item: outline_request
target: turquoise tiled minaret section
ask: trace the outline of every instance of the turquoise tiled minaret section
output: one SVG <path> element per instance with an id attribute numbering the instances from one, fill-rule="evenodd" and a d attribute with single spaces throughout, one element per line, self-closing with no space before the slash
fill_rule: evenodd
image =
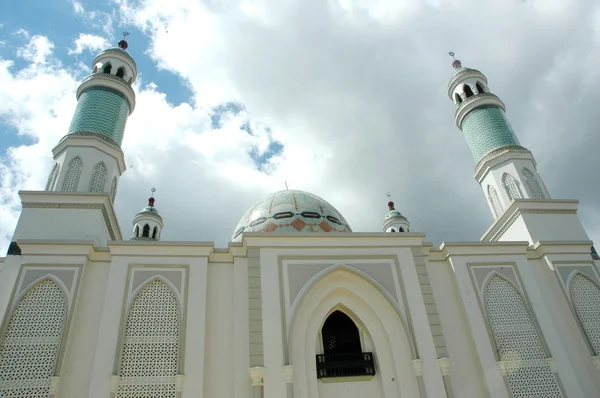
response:
<path id="1" fill-rule="evenodd" d="M 100 134 L 109 138 L 115 142 L 120 146 L 123 138 L 126 122 L 130 112 L 128 102 L 124 95 L 112 88 L 94 86 L 87 89 L 80 96 L 68 133 L 71 134 L 82 132 L 90 132 Z"/>
<path id="2" fill-rule="evenodd" d="M 485 154 L 494 149 L 507 146 L 520 146 L 516 136 L 502 109 L 492 104 L 487 106 L 481 106 L 469 112 L 465 117 L 462 124 L 462 130 L 466 138 L 475 161 L 479 162 Z"/>

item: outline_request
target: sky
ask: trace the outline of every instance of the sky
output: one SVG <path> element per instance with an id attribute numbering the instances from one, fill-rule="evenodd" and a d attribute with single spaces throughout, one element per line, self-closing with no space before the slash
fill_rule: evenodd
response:
<path id="1" fill-rule="evenodd" d="M 19 190 L 43 190 L 52 166 L 51 150 L 67 132 L 76 104 L 75 91 L 80 81 L 91 72 L 91 62 L 98 52 L 117 43 L 127 30 L 130 53 L 136 60 L 139 74 L 134 86 L 137 96 L 136 109 L 128 121 L 122 146 L 128 168 L 120 181 L 115 206 L 124 240 L 131 236 L 133 216 L 147 203 L 151 188 L 156 187 L 156 205 L 165 222 L 161 240 L 210 241 L 224 248 L 245 210 L 268 194 L 288 187 L 312 192 L 336 206 L 356 232 L 380 232 L 386 211 L 388 191 L 415 231 L 423 231 L 432 243 L 479 240 L 493 220 L 486 198 L 473 176 L 475 164 L 464 137 L 454 124 L 455 107 L 446 92 L 453 71 L 448 51 L 454 51 L 464 66 L 478 69 L 487 76 L 490 90 L 506 103 L 508 117 L 522 145 L 533 152 L 541 176 L 553 199 L 580 199 L 579 215 L 592 240 L 600 241 L 600 133 L 600 4 L 595 0 L 521 0 L 515 1 L 443 0 L 30 0 L 4 5 L 0 20 L 0 253 L 6 251 L 20 212 Z"/>

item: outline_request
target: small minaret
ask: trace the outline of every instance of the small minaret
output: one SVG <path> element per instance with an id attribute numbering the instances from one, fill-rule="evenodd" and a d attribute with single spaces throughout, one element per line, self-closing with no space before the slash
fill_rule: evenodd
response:
<path id="1" fill-rule="evenodd" d="M 159 241 L 161 232 L 163 227 L 163 220 L 155 206 L 155 199 L 152 195 L 148 200 L 148 206 L 144 207 L 134 218 L 133 223 L 133 236 L 131 240 L 144 240 Z M 155 190 L 153 187 L 152 192 L 154 195 Z"/>
<path id="2" fill-rule="evenodd" d="M 410 224 L 406 218 L 394 207 L 394 202 L 390 200 L 388 203 L 388 207 L 389 211 L 386 215 L 383 225 L 384 232 L 410 232 Z"/>
<path id="3" fill-rule="evenodd" d="M 462 67 L 461 62 L 455 59 L 452 64 L 455 71 L 448 85 L 448 95 L 456 106 L 455 121 L 457 126 L 464 134 L 476 163 L 475 178 L 482 188 L 495 219 L 500 217 L 515 199 L 531 199 L 540 201 L 551 199 L 536 168 L 536 163 L 531 152 L 520 144 L 505 114 L 505 105 L 497 96 L 490 92 L 487 78 L 478 70 Z M 449 53 L 453 58 L 455 53 Z"/>
<path id="4" fill-rule="evenodd" d="M 124 155 L 120 147 L 123 138 L 126 122 L 135 107 L 135 95 L 132 85 L 137 75 L 136 63 L 126 50 L 128 46 L 126 40 L 121 40 L 116 48 L 109 48 L 97 55 L 92 64 L 92 74 L 85 78 L 78 87 L 76 95 L 78 103 L 67 134 L 53 150 L 54 162 L 46 186 L 47 191 L 107 193 L 114 203 L 119 178 L 125 170 Z"/>

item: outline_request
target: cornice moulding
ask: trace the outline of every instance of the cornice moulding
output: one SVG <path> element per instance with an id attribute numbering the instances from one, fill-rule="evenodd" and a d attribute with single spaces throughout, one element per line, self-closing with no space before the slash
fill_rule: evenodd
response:
<path id="1" fill-rule="evenodd" d="M 513 201 L 509 207 L 500 215 L 482 236 L 481 241 L 497 241 L 514 223 L 518 219 L 521 214 L 577 214 L 579 200 L 564 200 L 548 199 L 544 200 L 530 199 L 518 199 Z"/>

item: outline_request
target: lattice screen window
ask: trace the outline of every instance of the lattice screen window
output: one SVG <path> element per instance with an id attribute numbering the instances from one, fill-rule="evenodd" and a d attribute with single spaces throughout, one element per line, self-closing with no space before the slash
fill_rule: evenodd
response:
<path id="1" fill-rule="evenodd" d="M 46 191 L 51 191 L 54 187 L 59 171 L 59 163 L 56 163 L 53 168 L 48 178 L 47 184 L 46 187 Z"/>
<path id="2" fill-rule="evenodd" d="M 502 214 L 503 209 L 502 209 L 497 192 L 491 185 L 488 185 L 488 197 L 492 205 L 495 214 L 495 218 Z"/>
<path id="3" fill-rule="evenodd" d="M 174 294 L 166 284 L 158 280 L 151 282 L 138 293 L 133 302 L 126 322 L 120 374 L 121 380 L 116 394 L 116 398 L 175 398 L 175 377 L 178 371 L 179 332 L 180 326 L 178 302 Z"/>
<path id="4" fill-rule="evenodd" d="M 505 366 L 509 386 L 514 398 L 557 398 L 562 397 L 561 391 L 547 361 L 547 356 L 529 311 L 520 295 L 511 284 L 496 274 L 487 283 L 484 300 L 499 355 Z"/>
<path id="5" fill-rule="evenodd" d="M 62 191 L 76 191 L 78 186 L 80 176 L 83 165 L 81 158 L 77 156 L 69 163 L 67 172 L 64 179 Z"/>
<path id="6" fill-rule="evenodd" d="M 115 175 L 112 180 L 110 192 L 110 197 L 112 202 L 114 203 L 115 198 L 117 189 L 117 178 Z"/>
<path id="7" fill-rule="evenodd" d="M 100 162 L 94 166 L 94 172 L 91 179 L 89 191 L 92 192 L 103 192 L 105 183 L 107 170 L 105 164 L 102 162 Z"/>
<path id="8" fill-rule="evenodd" d="M 522 195 L 520 190 L 518 181 L 511 175 L 505 172 L 502 177 L 502 182 L 508 196 L 512 200 L 517 199 L 521 199 Z"/>
<path id="9" fill-rule="evenodd" d="M 0 347 L 0 397 L 11 398 L 48 397 L 50 390 L 50 378 L 55 375 L 55 369 L 63 332 L 67 308 L 66 300 L 60 287 L 52 279 L 47 279 L 33 288 L 22 298 L 9 321 L 6 333 Z"/>
<path id="10" fill-rule="evenodd" d="M 523 171 L 523 175 L 530 195 L 532 199 L 544 199 L 545 197 L 536 177 L 529 169 L 525 168 Z"/>
<path id="11" fill-rule="evenodd" d="M 600 355 L 600 288 L 588 278 L 578 273 L 571 281 L 571 295 L 574 307 L 596 355 Z"/>

